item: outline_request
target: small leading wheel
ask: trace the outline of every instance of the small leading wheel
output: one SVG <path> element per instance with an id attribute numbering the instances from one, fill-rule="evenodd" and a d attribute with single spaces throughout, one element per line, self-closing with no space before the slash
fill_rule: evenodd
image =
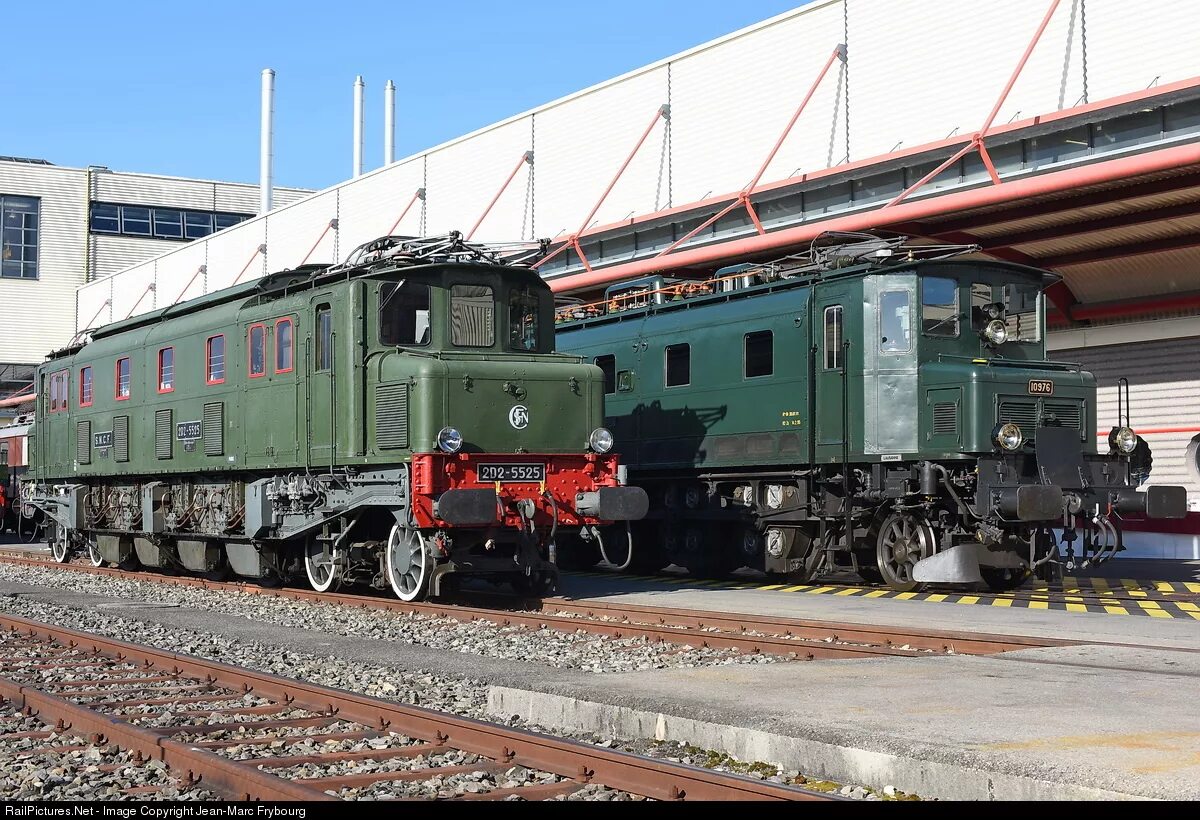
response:
<path id="1" fill-rule="evenodd" d="M 59 563 L 68 563 L 71 556 L 71 551 L 68 536 L 58 527 L 47 528 L 47 534 L 53 557 Z"/>
<path id="2" fill-rule="evenodd" d="M 91 562 L 94 567 L 101 567 L 105 565 L 105 560 L 99 550 L 97 542 L 90 537 L 87 541 L 88 555 Z"/>
<path id="3" fill-rule="evenodd" d="M 885 583 L 894 590 L 906 592 L 918 589 L 919 583 L 913 579 L 913 569 L 917 562 L 933 554 L 934 536 L 927 522 L 905 513 L 893 513 L 884 520 L 878 531 L 876 555 L 878 569 Z"/>
<path id="4" fill-rule="evenodd" d="M 386 549 L 386 572 L 393 591 L 400 600 L 408 602 L 424 600 L 428 595 L 434 562 L 428 556 L 424 539 L 419 531 L 406 528 L 395 525 L 390 532 Z"/>
<path id="5" fill-rule="evenodd" d="M 342 574 L 342 562 L 337 551 L 326 551 L 325 545 L 314 538 L 309 538 L 305 546 L 305 568 L 310 585 L 315 591 L 324 593 L 339 586 Z"/>

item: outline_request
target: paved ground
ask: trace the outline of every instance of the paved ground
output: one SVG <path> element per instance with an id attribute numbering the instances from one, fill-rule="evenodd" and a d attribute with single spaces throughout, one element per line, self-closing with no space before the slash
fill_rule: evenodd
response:
<path id="1" fill-rule="evenodd" d="M 1046 636 L 1080 641 L 1081 646 L 1021 651 L 998 656 L 838 661 L 607 674 L 585 673 L 362 639 L 343 638 L 213 613 L 139 607 L 131 603 L 41 588 L 0 584 L 0 595 L 19 594 L 84 607 L 102 605 L 114 614 L 261 642 L 276 647 L 483 679 L 492 682 L 491 709 L 499 717 L 519 714 L 543 725 L 682 741 L 847 782 L 893 786 L 929 797 L 980 799 L 1033 798 L 1200 797 L 1200 620 L 1128 617 L 1018 607 L 960 606 L 926 601 L 692 586 L 669 579 L 644 580 L 592 574 L 568 576 L 564 590 L 570 597 L 890 625 Z M 1125 647 L 1088 646 L 1097 642 L 1116 642 Z"/>

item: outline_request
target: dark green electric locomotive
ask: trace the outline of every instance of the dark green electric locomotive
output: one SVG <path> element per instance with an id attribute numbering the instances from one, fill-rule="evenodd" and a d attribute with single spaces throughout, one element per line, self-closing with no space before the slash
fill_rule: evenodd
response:
<path id="1" fill-rule="evenodd" d="M 135 565 L 277 581 L 304 574 L 318 592 L 346 583 L 389 588 L 406 601 L 437 593 L 447 573 L 483 574 L 539 594 L 554 586 L 556 538 L 586 544 L 601 526 L 642 516 L 647 506 L 643 490 L 623 486 L 611 435 L 602 425 L 602 372 L 577 357 L 555 354 L 552 294 L 535 272 L 452 236 L 427 240 L 381 239 L 360 248 L 346 264 L 285 271 L 96 330 L 88 343 L 57 352 L 41 368 L 33 466 L 23 491 L 24 503 L 41 511 L 56 558 L 84 548 L 96 564 Z"/>
<path id="2" fill-rule="evenodd" d="M 744 565 L 803 581 L 824 570 L 847 568 L 905 591 L 923 582 L 985 582 L 1000 588 L 1018 584 L 1032 571 L 1106 559 L 1121 549 L 1122 515 L 1173 518 L 1186 514 L 1183 487 L 1153 486 L 1139 493 L 1149 448 L 1124 422 L 1098 436 L 1094 377 L 1076 365 L 1046 360 L 1043 289 L 1058 278 L 1045 271 L 967 256 L 973 248 L 915 247 L 902 241 L 855 236 L 829 238 L 806 256 L 726 268 L 704 282 L 652 278 L 611 287 L 602 301 L 559 308 L 558 347 L 586 356 L 604 370 L 607 416 L 631 478 L 651 496 L 651 514 L 637 526 L 624 562 L 645 572 L 673 562 L 701 575 L 719 575 Z"/>

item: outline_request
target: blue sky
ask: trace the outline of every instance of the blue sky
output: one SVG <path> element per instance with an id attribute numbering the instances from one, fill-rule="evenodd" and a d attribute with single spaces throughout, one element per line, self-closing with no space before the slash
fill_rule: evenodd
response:
<path id="1" fill-rule="evenodd" d="M 347 178 L 351 172 L 352 82 L 361 73 L 367 84 L 365 167 L 369 169 L 382 163 L 382 97 L 387 78 L 397 82 L 397 157 L 401 157 L 795 7 L 806 0 L 609 0 L 578 2 L 461 0 L 441 3 L 305 0 L 289 3 L 213 0 L 202 3 L 126 2 L 101 5 L 87 0 L 5 4 L 3 53 L 7 76 L 0 87 L 0 155 L 37 156 L 65 166 L 105 165 L 114 169 L 257 182 L 260 71 L 267 66 L 277 70 L 275 184 L 322 188 Z"/>

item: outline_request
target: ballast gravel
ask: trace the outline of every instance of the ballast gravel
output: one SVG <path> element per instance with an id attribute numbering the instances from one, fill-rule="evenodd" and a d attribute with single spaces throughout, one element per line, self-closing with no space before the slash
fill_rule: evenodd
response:
<path id="1" fill-rule="evenodd" d="M 764 654 L 741 654 L 735 650 L 695 648 L 677 644 L 663 644 L 639 637 L 617 639 L 581 631 L 571 632 L 429 616 L 419 614 L 371 610 L 370 617 L 346 617 L 348 612 L 362 613 L 360 609 L 341 605 L 192 587 L 180 587 L 136 579 L 102 577 L 47 568 L 0 564 L 0 580 L 43 586 L 134 601 L 152 601 L 158 606 L 176 606 L 243 617 L 259 622 L 314 630 L 328 634 L 422 646 L 437 650 L 602 673 L 624 672 L 679 667 L 786 662 L 789 658 Z"/>

